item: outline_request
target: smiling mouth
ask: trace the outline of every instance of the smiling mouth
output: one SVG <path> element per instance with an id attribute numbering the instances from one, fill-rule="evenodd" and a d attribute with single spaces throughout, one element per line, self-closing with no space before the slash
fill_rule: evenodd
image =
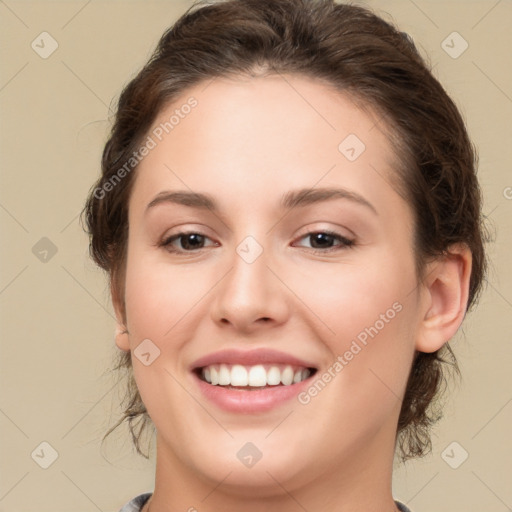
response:
<path id="1" fill-rule="evenodd" d="M 213 364 L 206 366 L 194 369 L 194 371 L 199 378 L 210 385 L 232 390 L 249 391 L 260 390 L 265 388 L 291 386 L 312 377 L 316 373 L 317 369 L 283 364 L 264 364 L 252 365 L 230 364 Z"/>

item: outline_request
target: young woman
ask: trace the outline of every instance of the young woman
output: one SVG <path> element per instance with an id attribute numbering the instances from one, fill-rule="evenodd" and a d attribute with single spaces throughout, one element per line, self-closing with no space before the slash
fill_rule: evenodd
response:
<path id="1" fill-rule="evenodd" d="M 121 511 L 259 512 L 264 511 L 391 512 L 409 509 L 391 496 L 392 465 L 395 452 L 403 460 L 422 455 L 430 449 L 429 428 L 436 419 L 431 407 L 438 396 L 450 340 L 478 295 L 486 266 L 482 240 L 480 191 L 475 174 L 475 154 L 458 110 L 422 60 L 409 37 L 364 8 L 321 0 L 234 0 L 193 7 L 164 34 L 149 62 L 121 93 L 113 130 L 103 152 L 102 175 L 91 191 L 85 210 L 94 260 L 108 272 L 118 324 L 116 338 L 121 357 L 119 366 L 132 372 L 126 414 L 138 451 L 142 430 L 154 425 L 157 451 L 155 490 L 133 498 Z"/>

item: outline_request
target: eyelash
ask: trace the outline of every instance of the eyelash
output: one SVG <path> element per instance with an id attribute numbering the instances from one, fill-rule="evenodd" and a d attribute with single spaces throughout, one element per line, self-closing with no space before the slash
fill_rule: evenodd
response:
<path id="1" fill-rule="evenodd" d="M 342 243 L 338 246 L 330 247 L 326 249 L 309 249 L 314 254 L 324 254 L 338 251 L 354 247 L 355 242 L 333 231 L 325 230 L 318 231 L 308 232 L 298 240 L 320 234 L 327 235 L 336 239 Z M 186 236 L 193 235 L 198 235 L 206 239 L 209 238 L 198 231 L 189 231 L 187 232 L 181 232 L 173 235 L 163 240 L 159 245 L 171 253 L 182 254 L 197 252 L 205 248 L 200 248 L 196 250 L 192 250 L 188 251 L 184 250 L 173 249 L 172 242 Z"/>

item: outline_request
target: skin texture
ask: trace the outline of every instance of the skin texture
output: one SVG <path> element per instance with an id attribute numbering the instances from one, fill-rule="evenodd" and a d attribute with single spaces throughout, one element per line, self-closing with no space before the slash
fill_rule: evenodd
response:
<path id="1" fill-rule="evenodd" d="M 269 511 L 290 512 L 303 509 L 344 512 L 396 511 L 391 492 L 392 461 L 399 411 L 415 349 L 432 353 L 454 335 L 464 317 L 472 255 L 464 247 L 454 247 L 451 255 L 429 263 L 423 284 L 416 279 L 413 249 L 413 215 L 410 207 L 390 184 L 396 156 L 377 118 L 356 108 L 349 98 L 308 77 L 274 75 L 255 78 L 220 79 L 193 87 L 159 114 L 155 128 L 192 96 L 199 102 L 140 163 L 129 206 L 129 236 L 124 298 L 113 289 L 113 300 L 119 324 L 116 344 L 122 350 L 133 350 L 146 338 L 160 349 L 160 356 L 147 367 L 132 355 L 135 377 L 143 400 L 157 429 L 156 487 L 150 506 L 152 512 L 196 509 L 201 512 Z M 349 349 L 353 340 L 399 303 L 400 309 L 307 405 L 293 399 L 268 412 L 257 414 L 235 414 L 220 409 L 202 396 L 188 367 L 198 358 L 223 349 L 273 348 L 313 362 L 321 374 Z M 288 211 L 278 207 L 282 195 L 293 189 L 343 188 L 363 196 L 377 211 L 349 199 L 333 199 Z M 179 190 L 211 194 L 219 204 L 218 212 L 165 202 L 145 210 L 158 193 Z M 185 230 L 206 236 L 202 248 L 187 251 L 187 238 L 172 243 L 178 255 L 158 243 Z M 263 253 L 249 265 L 235 250 L 249 234 L 261 245 Z M 366 149 L 352 162 L 337 147 L 350 134 L 356 134 Z M 235 454 L 249 441 L 264 454 L 252 469 L 243 465 Z M 344 247 L 338 239 L 321 246 L 307 234 L 333 230 L 354 243 Z"/>

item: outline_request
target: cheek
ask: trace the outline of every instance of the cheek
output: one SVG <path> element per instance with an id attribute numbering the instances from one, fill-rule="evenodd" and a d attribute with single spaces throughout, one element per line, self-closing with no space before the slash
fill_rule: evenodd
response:
<path id="1" fill-rule="evenodd" d="M 130 338 L 134 376 L 142 399 L 151 415 L 152 419 L 158 423 L 165 418 L 170 409 L 175 415 L 185 408 L 181 400 L 186 400 L 177 390 L 173 377 L 177 379 L 177 369 L 183 366 L 183 348 L 195 334 L 189 321 L 199 300 L 207 292 L 201 288 L 206 286 L 201 273 L 184 270 L 184 265 L 173 266 L 155 260 L 151 253 L 139 254 L 134 250 L 129 256 L 126 275 L 126 284 L 125 295 L 128 327 Z M 157 347 L 156 352 L 158 356 L 147 366 L 139 360 L 137 354 L 143 351 L 136 348 L 145 340 L 150 340 Z M 149 344 L 152 359 L 153 345 Z"/>
<path id="2" fill-rule="evenodd" d="M 205 273 L 195 265 L 170 265 L 161 256 L 157 257 L 152 253 L 140 254 L 135 249 L 129 258 L 127 267 L 125 296 L 127 313 L 127 318 L 131 333 L 141 337 L 161 339 L 171 330 L 175 330 L 179 324 L 207 292 L 209 288 Z"/>
<path id="3" fill-rule="evenodd" d="M 344 402 L 346 407 L 358 410 L 358 404 L 371 404 L 376 413 L 379 409 L 386 410 L 397 405 L 396 396 L 402 396 L 414 351 L 414 337 L 417 309 L 416 296 L 413 292 L 417 284 L 413 256 L 399 259 L 389 251 L 383 251 L 364 261 L 333 267 L 329 265 L 311 267 L 311 272 L 303 272 L 296 277 L 294 290 L 320 321 L 318 331 L 329 352 L 329 358 L 325 362 L 325 366 L 331 369 L 331 375 L 326 375 L 326 381 L 332 382 L 332 400 Z M 309 318 L 314 318 L 310 311 Z"/>
<path id="4" fill-rule="evenodd" d="M 389 316 L 395 317 L 393 306 L 397 302 L 402 304 L 407 300 L 409 292 L 417 285 L 412 258 L 399 261 L 386 251 L 376 251 L 369 257 L 365 255 L 364 260 L 356 255 L 339 264 L 314 262 L 290 271 L 285 278 L 293 287 L 294 292 L 311 311 L 317 315 L 327 329 L 328 337 L 345 340 L 353 337 L 379 320 L 381 314 L 385 314 L 389 310 Z"/>

